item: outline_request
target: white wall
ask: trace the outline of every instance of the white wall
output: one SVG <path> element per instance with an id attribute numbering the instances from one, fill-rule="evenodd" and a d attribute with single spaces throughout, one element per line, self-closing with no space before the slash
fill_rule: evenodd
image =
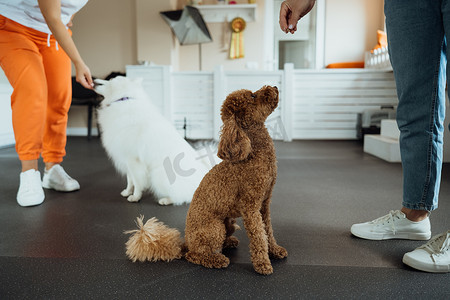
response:
<path id="1" fill-rule="evenodd" d="M 377 35 L 376 30 L 384 30 L 383 4 L 384 0 L 326 0 L 325 48 L 325 65 L 332 63 L 343 62 L 360 61 L 364 61 L 364 52 L 373 48 L 377 43 Z"/>
<path id="2" fill-rule="evenodd" d="M 103 77 L 113 71 L 125 71 L 126 64 L 136 64 L 140 61 L 149 61 L 162 65 L 172 65 L 175 71 L 198 70 L 198 46 L 180 46 L 171 33 L 169 27 L 160 16 L 160 11 L 180 9 L 188 2 L 184 0 L 91 0 L 77 15 L 74 21 L 73 36 L 79 50 L 94 76 Z M 325 37 L 325 64 L 337 62 L 362 60 L 364 51 L 371 49 L 376 43 L 376 29 L 383 29 L 382 18 L 382 0 L 317 0 L 326 2 Z M 256 22 L 248 22 L 245 32 L 245 59 L 229 60 L 227 49 L 224 45 L 228 42 L 230 35 L 228 24 L 220 23 L 207 24 L 215 42 L 202 45 L 202 62 L 203 70 L 213 70 L 216 65 L 223 65 L 226 70 L 244 70 L 247 62 L 256 62 L 260 69 L 265 67 L 264 56 L 264 22 L 266 2 L 271 0 L 255 0 L 258 6 Z M 86 110 L 82 107 L 73 107 L 69 115 L 69 127 L 83 127 L 87 122 Z M 203 4 L 213 4 L 216 0 L 203 0 Z M 238 3 L 246 3 L 246 0 L 239 0 Z"/>
<path id="3" fill-rule="evenodd" d="M 94 75 L 103 76 L 112 71 L 124 71 L 127 64 L 133 64 L 145 60 L 164 65 L 172 65 L 175 70 L 198 70 L 198 47 L 194 45 L 188 46 L 179 46 L 168 26 L 158 14 L 162 11 L 182 8 L 187 0 L 91 0 L 76 16 L 73 29 L 73 37 L 83 57 Z M 325 63 L 362 60 L 364 52 L 376 45 L 376 29 L 383 29 L 383 0 L 317 0 L 326 2 L 325 37 Z M 202 46 L 204 70 L 212 70 L 217 65 L 224 65 L 225 69 L 244 69 L 247 61 L 256 61 L 263 69 L 264 22 L 266 2 L 271 0 L 257 0 L 257 22 L 248 22 L 244 32 L 246 57 L 244 59 L 232 60 L 227 59 L 227 49 L 223 46 L 229 41 L 230 35 L 227 23 L 208 23 L 214 42 Z M 203 0 L 204 4 L 213 4 L 216 0 Z M 239 0 L 238 3 L 246 3 L 246 0 Z"/>
<path id="4" fill-rule="evenodd" d="M 163 65 L 173 65 L 175 52 L 176 51 L 174 38 L 169 27 L 159 14 L 162 11 L 174 10 L 183 7 L 173 0 L 167 1 L 169 0 L 130 0 L 136 2 L 136 17 L 135 22 L 137 38 L 137 61 L 147 61 Z M 108 0 L 99 0 L 103 2 Z"/>
<path id="5" fill-rule="evenodd" d="M 77 15 L 74 21 L 73 37 L 83 57 L 94 75 L 103 76 L 112 71 L 124 71 L 127 64 L 133 64 L 145 60 L 164 65 L 172 65 L 175 70 L 198 70 L 198 47 L 194 45 L 188 46 L 179 46 L 168 26 L 158 14 L 162 11 L 182 8 L 187 0 L 91 0 Z M 371 50 L 376 43 L 376 29 L 383 29 L 383 0 L 317 0 L 326 2 L 325 37 L 325 63 L 362 60 L 364 51 Z M 248 22 L 244 32 L 246 57 L 244 59 L 232 60 L 227 59 L 227 49 L 223 46 L 231 39 L 227 23 L 208 23 L 214 42 L 202 46 L 204 70 L 211 70 L 217 65 L 224 65 L 225 69 L 244 69 L 247 61 L 256 61 L 263 69 L 264 23 L 266 2 L 271 0 L 257 0 L 257 22 Z M 213 4 L 216 0 L 203 0 L 204 4 Z M 246 3 L 246 0 L 239 0 L 238 3 Z"/>
<path id="6" fill-rule="evenodd" d="M 74 24 L 72 28 L 73 34 L 73 38 L 82 57 L 90 68 L 93 76 L 103 77 L 114 71 L 124 71 L 127 64 L 135 64 L 137 60 L 136 10 L 136 2 L 133 0 L 129 1 L 117 0 L 91 0 L 87 4 L 74 18 Z"/>
<path id="7" fill-rule="evenodd" d="M 90 68 L 93 75 L 97 77 L 104 77 L 112 71 L 125 71 L 125 66 L 145 60 L 164 65 L 172 65 L 175 70 L 198 70 L 198 46 L 179 46 L 173 37 L 168 26 L 159 15 L 159 11 L 181 9 L 187 1 L 181 0 L 92 0 L 75 16 L 72 36 L 82 56 Z M 371 49 L 376 43 L 376 30 L 383 28 L 382 0 L 316 0 L 326 1 L 325 40 L 325 63 L 362 60 L 364 51 Z M 264 9 L 268 0 L 255 0 L 258 6 L 256 22 L 249 22 L 245 33 L 246 58 L 237 60 L 228 60 L 225 44 L 229 38 L 227 24 L 220 23 L 208 24 L 215 42 L 203 45 L 203 70 L 211 70 L 217 65 L 222 64 L 226 70 L 243 70 L 247 62 L 257 62 L 260 68 L 264 67 L 264 27 Z M 84 134 L 87 121 L 87 113 L 85 107 L 72 107 L 69 116 L 69 127 Z M 215 0 L 203 0 L 204 4 L 213 4 Z M 246 0 L 239 0 L 240 4 Z"/>
<path id="8" fill-rule="evenodd" d="M 126 64 L 136 64 L 137 60 L 136 13 L 136 1 L 110 0 L 90 0 L 84 8 L 78 12 L 74 19 L 74 24 L 72 28 L 74 40 L 81 55 L 90 69 L 93 76 L 103 78 L 113 71 L 119 71 L 124 72 Z M 70 108 L 68 125 L 70 134 L 81 135 L 86 134 L 87 118 L 87 109 L 83 106 L 74 106 Z"/>
<path id="9" fill-rule="evenodd" d="M 216 65 L 222 65 L 225 70 L 241 70 L 245 69 L 247 63 L 256 63 L 261 70 L 264 66 L 264 30 L 265 14 L 264 9 L 266 0 L 256 0 L 258 6 L 256 12 L 257 18 L 255 22 L 247 22 L 245 30 L 243 32 L 244 37 L 245 57 L 240 59 L 228 59 L 228 53 L 231 36 L 231 32 L 229 22 L 213 23 L 208 23 L 207 25 L 213 39 L 213 43 L 206 43 L 202 45 L 202 70 L 212 71 Z M 179 67 L 174 70 L 198 70 L 199 66 L 198 62 L 199 60 L 198 56 L 199 50 L 197 45 L 179 46 Z M 202 4 L 215 4 L 216 0 L 204 0 Z M 247 4 L 248 0 L 237 0 L 237 4 Z"/>

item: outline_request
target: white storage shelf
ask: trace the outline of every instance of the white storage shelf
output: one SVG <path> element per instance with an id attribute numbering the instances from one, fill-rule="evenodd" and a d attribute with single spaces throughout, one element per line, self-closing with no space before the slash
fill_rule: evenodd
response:
<path id="1" fill-rule="evenodd" d="M 383 105 L 397 105 L 397 99 L 394 80 L 392 72 L 377 70 L 351 69 L 341 70 L 294 70 L 292 64 L 287 64 L 283 71 L 224 71 L 222 67 L 218 67 L 212 72 L 172 72 L 168 66 L 147 67 L 143 66 L 127 66 L 127 76 L 144 78 L 144 86 L 161 111 L 176 127 L 184 137 L 183 125 L 185 117 L 187 122 L 187 137 L 204 139 L 213 138 L 218 139 L 221 125 L 220 108 L 227 95 L 232 91 L 240 89 L 256 90 L 265 85 L 278 86 L 280 93 L 280 100 L 278 108 L 268 119 L 267 126 L 273 139 L 288 141 L 295 139 L 356 139 L 357 114 L 367 109 L 378 108 Z"/>
<path id="2" fill-rule="evenodd" d="M 206 23 L 212 23 L 229 22 L 235 18 L 239 17 L 243 18 L 246 22 L 254 22 L 256 19 L 256 12 L 257 4 L 244 4 L 222 5 L 218 4 L 216 5 L 196 5 L 195 7 L 199 10 L 203 17 Z"/>

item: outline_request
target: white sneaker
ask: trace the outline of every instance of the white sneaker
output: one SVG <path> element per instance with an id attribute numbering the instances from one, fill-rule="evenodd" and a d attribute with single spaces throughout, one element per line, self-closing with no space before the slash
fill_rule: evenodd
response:
<path id="1" fill-rule="evenodd" d="M 403 262 L 408 265 L 416 269 L 423 271 L 436 273 L 440 272 L 445 273 L 450 271 L 450 230 L 441 234 L 433 237 L 429 242 L 422 246 L 415 249 L 414 251 L 406 253 L 403 257 Z"/>
<path id="2" fill-rule="evenodd" d="M 74 179 L 69 176 L 64 170 L 60 164 L 55 164 L 50 170 L 46 170 L 44 174 L 42 182 L 42 186 L 47 189 L 53 189 L 57 191 L 68 192 L 79 190 L 80 186 L 78 182 Z"/>
<path id="3" fill-rule="evenodd" d="M 19 189 L 17 195 L 17 201 L 19 205 L 25 207 L 29 206 L 33 206 L 41 204 L 44 200 L 45 196 L 44 192 L 42 188 L 41 181 L 40 172 L 31 168 L 29 171 L 21 172 L 20 177 L 20 184 Z"/>
<path id="4" fill-rule="evenodd" d="M 351 225 L 351 233 L 356 236 L 365 239 L 374 240 L 397 239 L 423 240 L 427 240 L 431 238 L 430 222 L 428 217 L 422 221 L 414 222 L 406 218 L 406 215 L 399 210 L 394 211 L 390 211 L 390 213 L 384 216 L 369 222 Z"/>

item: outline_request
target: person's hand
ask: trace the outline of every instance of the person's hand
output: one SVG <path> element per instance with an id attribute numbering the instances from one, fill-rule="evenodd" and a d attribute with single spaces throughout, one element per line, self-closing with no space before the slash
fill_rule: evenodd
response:
<path id="1" fill-rule="evenodd" d="M 75 64 L 76 74 L 76 81 L 81 84 L 84 88 L 89 89 L 93 89 L 94 84 L 92 78 L 90 70 L 84 63 L 85 62 L 81 62 L 77 64 Z"/>
<path id="2" fill-rule="evenodd" d="M 315 3 L 315 0 L 286 0 L 281 3 L 279 22 L 280 27 L 285 33 L 289 32 L 293 34 L 297 29 L 297 24 L 299 20 L 309 12 L 310 12 L 313 7 Z"/>

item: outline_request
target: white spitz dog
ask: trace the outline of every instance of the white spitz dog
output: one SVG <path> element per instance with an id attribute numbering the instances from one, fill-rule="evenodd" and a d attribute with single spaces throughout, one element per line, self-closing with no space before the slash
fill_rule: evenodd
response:
<path id="1" fill-rule="evenodd" d="M 140 200 L 145 190 L 149 189 L 159 198 L 158 203 L 162 205 L 189 203 L 201 180 L 213 165 L 206 156 L 202 158 L 180 135 L 169 121 L 162 116 L 158 109 L 151 101 L 142 86 L 141 80 L 119 76 L 108 81 L 99 79 L 95 79 L 95 91 L 104 97 L 97 111 L 102 143 L 118 172 L 127 176 L 127 187 L 120 193 L 130 202 L 136 202 Z"/>

